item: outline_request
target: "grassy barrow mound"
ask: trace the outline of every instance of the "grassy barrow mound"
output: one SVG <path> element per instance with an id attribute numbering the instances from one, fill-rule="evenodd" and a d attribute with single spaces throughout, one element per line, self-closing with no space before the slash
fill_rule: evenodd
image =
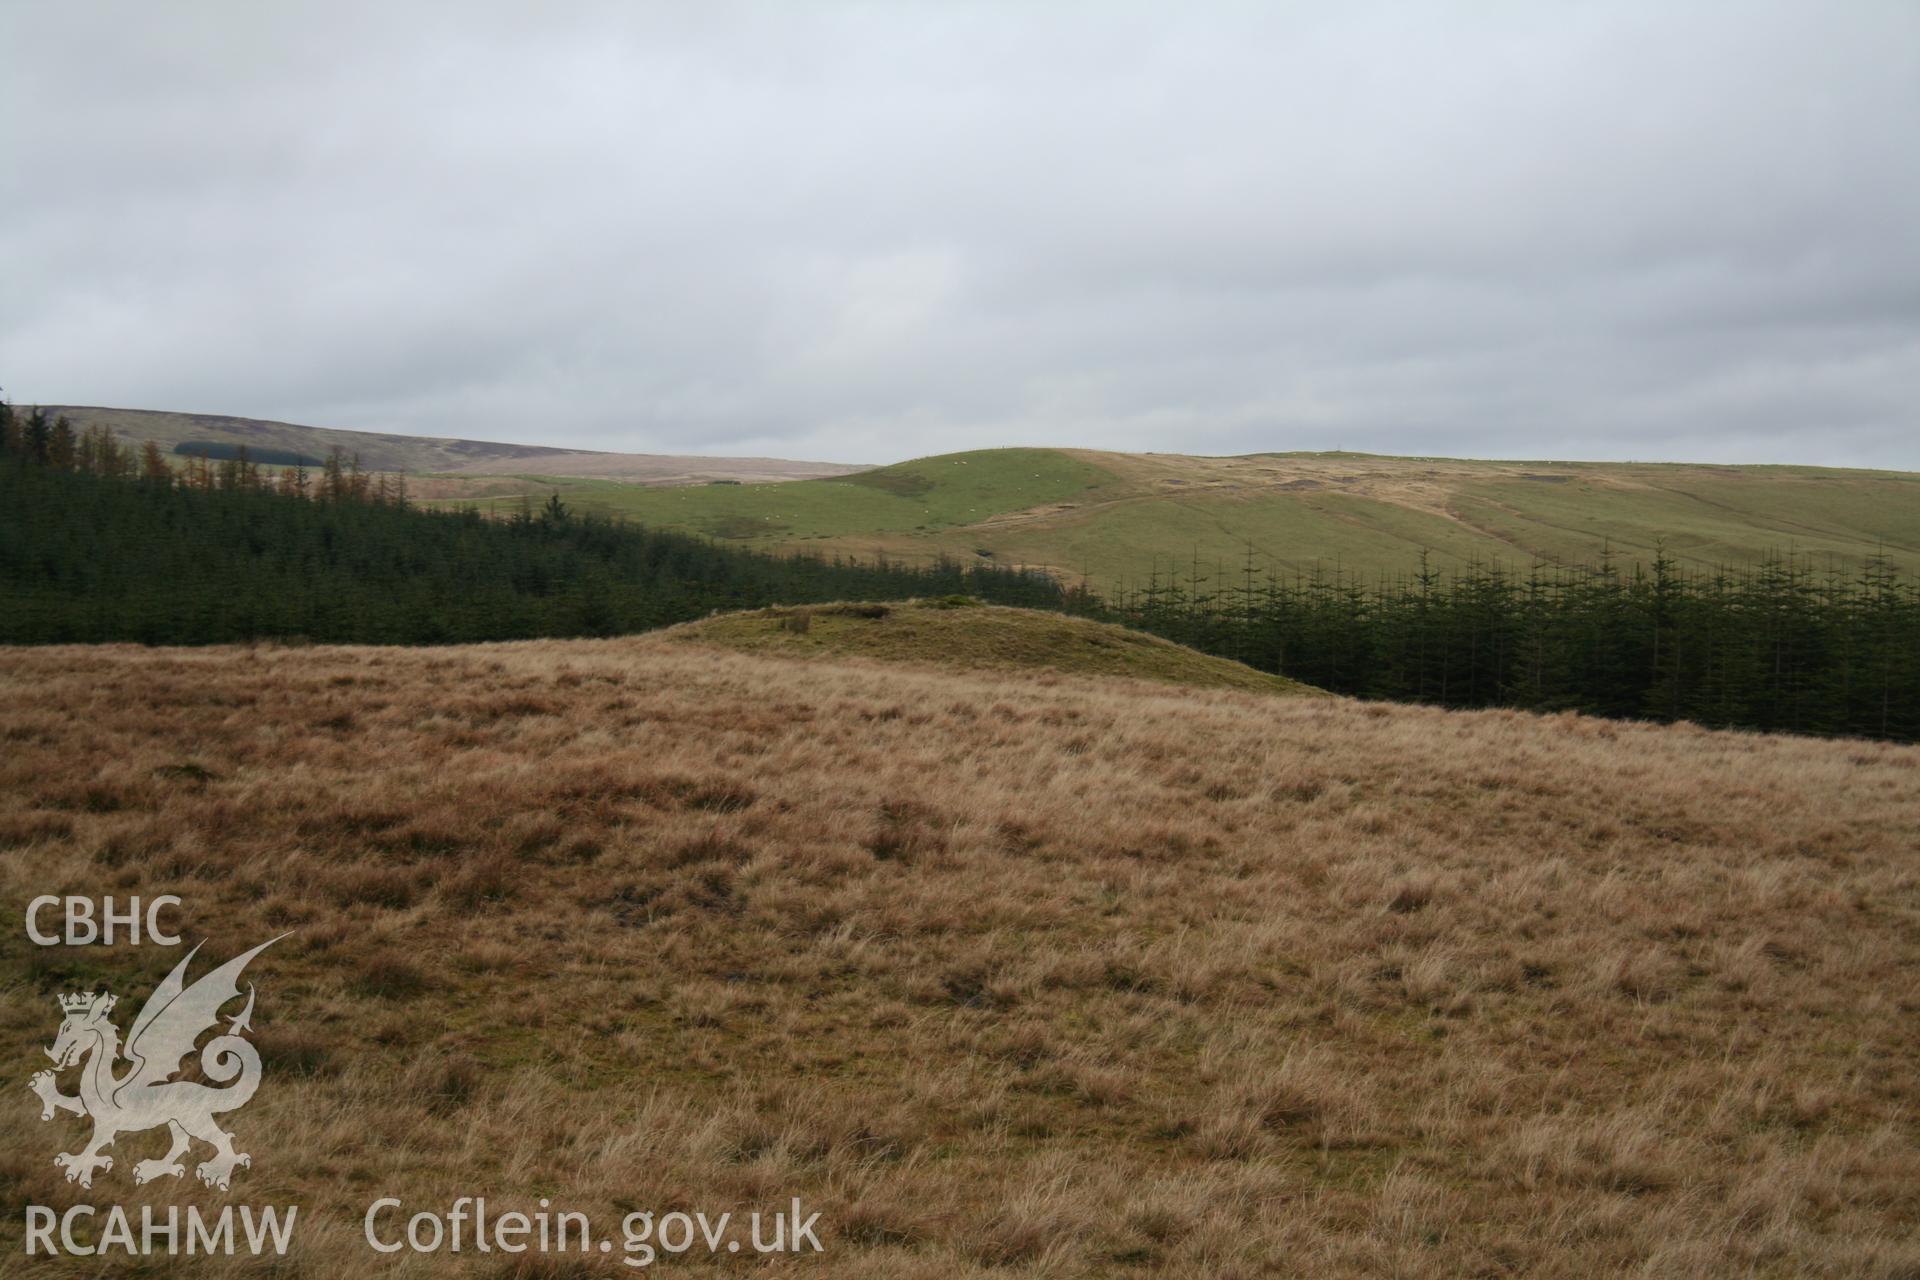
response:
<path id="1" fill-rule="evenodd" d="M 663 634 L 674 641 L 721 646 L 753 652 L 814 656 L 853 656 L 972 669 L 1045 669 L 1080 675 L 1119 676 L 1211 688 L 1230 688 L 1287 694 L 1318 693 L 1311 687 L 1126 628 L 1035 610 L 985 605 L 964 597 L 885 604 L 851 603 L 766 609 L 723 615 L 674 628 Z"/>

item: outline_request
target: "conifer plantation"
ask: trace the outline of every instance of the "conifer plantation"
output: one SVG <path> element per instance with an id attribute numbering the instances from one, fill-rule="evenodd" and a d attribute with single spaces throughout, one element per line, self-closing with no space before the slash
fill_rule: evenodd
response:
<path id="1" fill-rule="evenodd" d="M 1334 692 L 1460 708 L 1510 707 L 1779 731 L 1915 740 L 1920 734 L 1920 591 L 1885 560 L 1873 559 L 1856 575 L 1825 571 L 1785 556 L 1748 568 L 1691 575 L 1661 556 L 1651 566 L 1537 566 L 1521 573 L 1495 565 L 1367 583 L 1335 572 L 1286 581 L 1259 572 L 1250 558 L 1237 574 L 1202 568 L 1127 590 L 1105 610 L 1110 618 Z"/>
<path id="2" fill-rule="evenodd" d="M 573 514 L 557 498 L 498 522 L 473 511 L 426 512 L 408 506 L 404 477 L 368 476 L 336 456 L 314 475 L 299 467 L 265 471 L 240 453 L 217 462 L 191 457 L 177 475 L 155 448 L 132 457 L 104 433 L 82 441 L 71 463 L 38 442 L 61 436 L 36 413 L 9 435 L 0 474 L 0 643 L 133 641 L 151 644 L 208 644 L 274 638 L 334 642 L 432 644 L 521 638 L 614 635 L 690 620 L 711 611 L 784 602 L 890 598 L 963 592 L 1009 605 L 1058 606 L 1065 593 L 1044 574 L 995 567 L 909 566 L 758 555 L 720 547 L 695 537 Z"/>

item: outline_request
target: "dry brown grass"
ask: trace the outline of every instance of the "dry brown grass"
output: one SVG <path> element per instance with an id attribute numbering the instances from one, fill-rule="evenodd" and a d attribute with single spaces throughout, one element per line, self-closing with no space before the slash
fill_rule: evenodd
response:
<path id="1" fill-rule="evenodd" d="M 51 993 L 98 979 L 142 992 L 179 953 L 30 948 L 17 913 L 34 893 L 177 893 L 215 956 L 296 929 L 257 963 L 265 1086 L 231 1124 L 257 1157 L 232 1199 L 303 1204 L 302 1252 L 282 1274 L 354 1278 L 391 1272 L 358 1242 L 358 1213 L 382 1193 L 428 1208 L 472 1192 L 524 1206 L 544 1194 L 611 1227 L 626 1207 L 768 1207 L 797 1194 L 822 1211 L 828 1254 L 778 1270 L 825 1275 L 1916 1275 L 1920 750 L 1495 713 L 1468 714 L 1067 678 L 785 661 L 638 641 L 432 649 L 0 650 L 0 875 L 15 923 L 4 938 L 6 1071 L 22 1086 L 58 1021 Z M 117 1169 L 89 1194 L 62 1183 L 51 1162 L 78 1122 L 44 1125 L 23 1087 L 0 1113 L 0 1248 L 19 1267 L 21 1205 L 220 1199 L 174 1183 L 134 1190 Z M 405 1275 L 528 1275 L 468 1255 L 414 1260 Z"/>

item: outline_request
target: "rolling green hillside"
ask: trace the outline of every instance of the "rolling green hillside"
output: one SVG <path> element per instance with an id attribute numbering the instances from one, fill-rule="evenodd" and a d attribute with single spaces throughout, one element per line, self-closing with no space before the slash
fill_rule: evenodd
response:
<path id="1" fill-rule="evenodd" d="M 847 477 L 774 484 L 647 489 L 581 480 L 545 481 L 575 504 L 751 545 L 921 557 L 937 554 L 1037 565 L 1109 588 L 1168 569 L 1239 572 L 1248 552 L 1288 573 L 1335 565 L 1367 577 L 1415 571 L 1424 551 L 1436 568 L 1499 560 L 1511 564 L 1650 560 L 1657 546 L 1689 566 L 1749 565 L 1773 553 L 1793 552 L 1849 572 L 1878 552 L 1908 571 L 1920 571 L 1920 474 L 1793 467 L 1602 463 L 1480 462 L 1341 454 L 1279 454 L 1215 458 L 1007 448 L 932 457 Z"/>
<path id="2" fill-rule="evenodd" d="M 915 540 L 946 534 L 1033 509 L 1123 492 L 1111 473 L 1059 450 L 1005 448 L 927 458 L 829 480 L 757 484 L 692 486 L 646 490 L 595 482 L 531 476 L 521 479 L 551 484 L 564 498 L 583 508 L 625 514 L 652 524 L 665 524 L 731 540 L 775 544 L 797 539 L 843 541 L 878 536 L 898 539 L 902 554 L 923 553 Z"/>

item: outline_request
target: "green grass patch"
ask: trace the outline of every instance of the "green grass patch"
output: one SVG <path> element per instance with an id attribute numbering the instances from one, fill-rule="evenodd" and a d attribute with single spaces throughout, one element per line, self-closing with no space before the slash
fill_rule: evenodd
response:
<path id="1" fill-rule="evenodd" d="M 1040 505 L 1085 499 L 1116 487 L 1115 479 L 1099 468 L 1051 449 L 1000 449 L 931 457 L 842 478 L 756 484 L 642 487 L 617 482 L 527 478 L 535 487 L 555 491 L 577 509 L 617 515 L 652 525 L 678 528 L 738 542 L 857 537 L 879 534 L 925 535 Z"/>
<path id="2" fill-rule="evenodd" d="M 1240 581 L 1250 545 L 1260 574 L 1271 564 L 1284 576 L 1337 566 L 1365 577 L 1415 568 L 1422 548 L 1432 548 L 1436 563 L 1466 564 L 1471 558 L 1489 559 L 1500 550 L 1498 544 L 1440 516 L 1340 494 L 1315 494 L 1304 497 L 1263 494 L 1245 497 L 1186 497 L 1110 504 L 1064 520 L 1018 528 L 993 541 L 996 558 L 1006 563 L 1048 564 L 1075 580 L 1084 573 L 1096 586 L 1111 590 L 1176 571 L 1184 581 L 1195 574 L 1229 584 Z"/>

